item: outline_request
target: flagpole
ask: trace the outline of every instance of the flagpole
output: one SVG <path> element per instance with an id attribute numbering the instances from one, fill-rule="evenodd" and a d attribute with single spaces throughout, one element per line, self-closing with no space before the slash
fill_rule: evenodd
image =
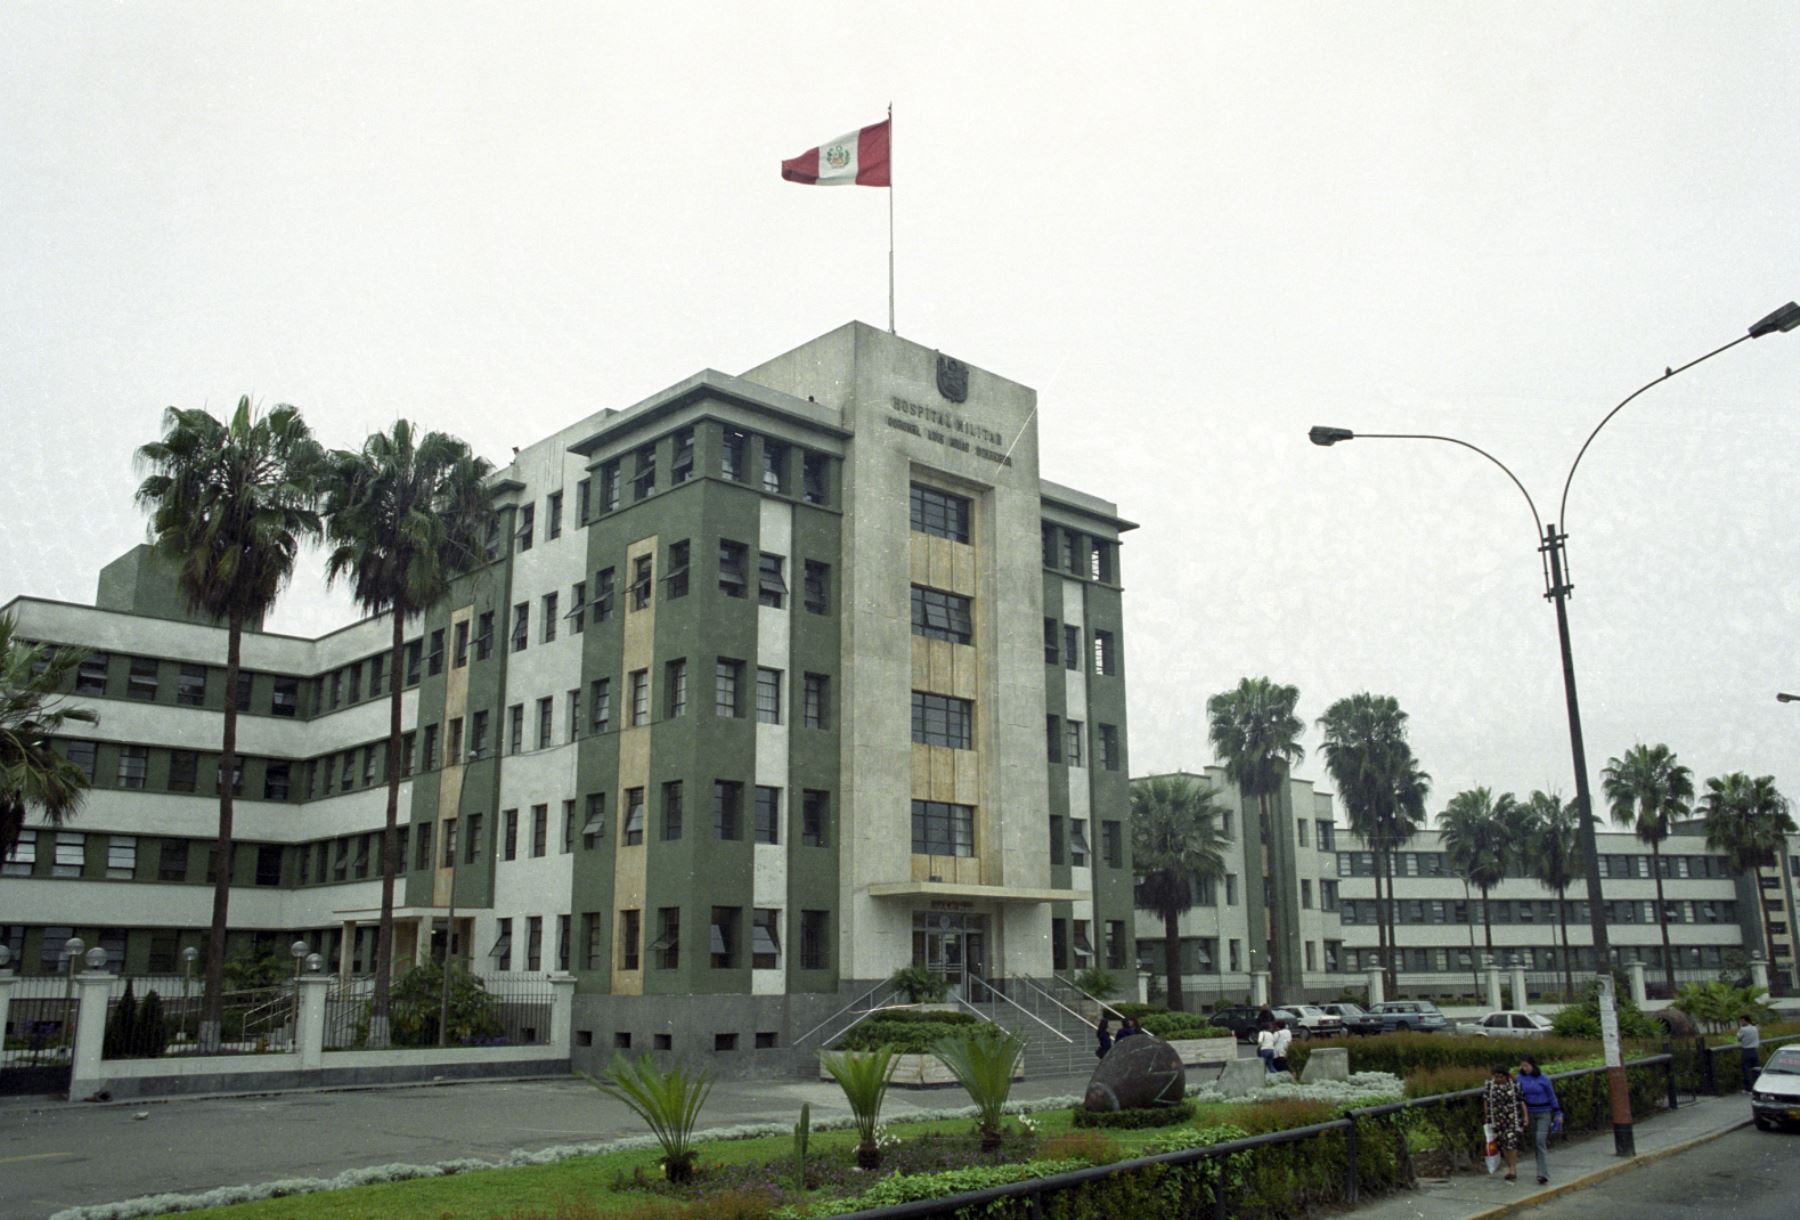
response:
<path id="1" fill-rule="evenodd" d="M 889 264 L 889 278 L 890 334 L 898 334 L 895 327 L 894 252 L 894 211 L 892 106 L 891 101 L 888 110 L 889 167 L 890 239 Z"/>

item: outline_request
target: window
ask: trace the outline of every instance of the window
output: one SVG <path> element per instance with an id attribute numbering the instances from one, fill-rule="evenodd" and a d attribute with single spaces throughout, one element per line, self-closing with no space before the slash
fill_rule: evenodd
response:
<path id="1" fill-rule="evenodd" d="M 605 568 L 596 572 L 592 605 L 592 616 L 595 623 L 603 622 L 610 618 L 613 610 L 614 586 L 614 568 Z"/>
<path id="2" fill-rule="evenodd" d="M 642 845 L 644 841 L 645 801 L 645 790 L 641 787 L 635 787 L 626 790 L 625 811 L 622 828 L 623 844 L 629 846 Z"/>
<path id="3" fill-rule="evenodd" d="M 648 671 L 644 669 L 632 671 L 629 675 L 630 699 L 630 725 L 635 726 L 649 724 L 649 698 Z"/>
<path id="4" fill-rule="evenodd" d="M 515 604 L 511 648 L 513 652 L 523 651 L 528 646 L 530 609 L 528 601 Z"/>
<path id="5" fill-rule="evenodd" d="M 1062 533 L 1063 548 L 1061 562 L 1061 567 L 1068 571 L 1078 573 L 1083 569 L 1079 566 L 1078 557 L 1081 536 L 1071 531 Z"/>
<path id="6" fill-rule="evenodd" d="M 1316 957 L 1315 951 L 1316 947 L 1315 942 L 1305 941 L 1304 948 L 1305 971 L 1313 971 L 1316 967 L 1315 961 Z M 1440 956 L 1443 951 L 1439 950 Z"/>
<path id="7" fill-rule="evenodd" d="M 1048 762 L 1059 764 L 1062 760 L 1062 738 L 1060 717 L 1052 714 L 1046 716 L 1046 746 Z"/>
<path id="8" fill-rule="evenodd" d="M 1059 626 L 1056 619 L 1047 617 L 1043 621 L 1044 658 L 1047 665 L 1055 666 L 1059 660 Z"/>
<path id="9" fill-rule="evenodd" d="M 443 669 L 444 651 L 444 632 L 441 628 L 431 632 L 427 671 L 429 675 L 435 676 L 441 673 Z M 336 701 L 334 697 L 332 706 L 336 707 Z M 334 694 L 335 692 L 335 674 L 334 676 Z"/>
<path id="10" fill-rule="evenodd" d="M 1300 879 L 1301 909 L 1312 909 L 1313 901 L 1312 883 L 1310 879 Z M 1442 922 L 1440 918 L 1437 922 Z"/>
<path id="11" fill-rule="evenodd" d="M 1237 939 L 1231 939 L 1228 943 L 1228 969 L 1232 972 L 1241 972 L 1242 964 L 1241 941 Z"/>
<path id="12" fill-rule="evenodd" d="M 589 521 L 591 512 L 591 478 L 583 478 L 576 484 L 576 525 L 585 525 Z"/>
<path id="13" fill-rule="evenodd" d="M 1076 966 L 1084 969 L 1093 963 L 1093 949 L 1089 935 L 1089 921 L 1077 919 L 1073 921 L 1073 947 Z"/>
<path id="14" fill-rule="evenodd" d="M 954 594 L 915 585 L 911 588 L 912 632 L 918 636 L 964 644 L 970 643 L 972 638 L 971 599 Z"/>
<path id="15" fill-rule="evenodd" d="M 107 879 L 130 879 L 135 876 L 137 857 L 137 840 L 135 836 L 114 835 L 109 837 L 106 875 Z"/>
<path id="16" fill-rule="evenodd" d="M 666 596 L 671 600 L 685 597 L 689 590 L 690 544 L 686 540 L 671 544 L 669 552 L 669 561 L 663 580 L 666 586 Z"/>
<path id="17" fill-rule="evenodd" d="M 745 597 L 747 590 L 747 579 L 745 571 L 747 556 L 747 547 L 741 543 L 722 540 L 720 544 L 719 563 L 719 587 L 725 595 L 737 598 Z"/>
<path id="18" fill-rule="evenodd" d="M 68 759 L 86 776 L 90 784 L 95 780 L 97 771 L 97 744 L 92 741 L 67 740 L 64 745 Z M 186 789 L 176 788 L 173 775 L 170 784 L 171 790 L 193 791 L 190 773 L 190 783 Z M 176 751 L 175 754 L 178 758 L 184 752 Z M 189 752 L 188 757 L 191 761 L 195 756 Z"/>
<path id="19" fill-rule="evenodd" d="M 1106 963 L 1109 968 L 1117 969 L 1126 966 L 1126 942 L 1124 921 L 1110 919 L 1106 924 Z"/>
<path id="20" fill-rule="evenodd" d="M 347 792 L 352 789 L 354 782 L 355 750 L 346 750 L 339 756 L 340 764 L 339 782 L 342 789 Z M 454 726 L 458 731 L 458 739 L 460 742 L 460 734 L 461 720 L 454 722 Z"/>
<path id="21" fill-rule="evenodd" d="M 649 948 L 656 954 L 657 969 L 672 970 L 679 968 L 680 911 L 678 907 L 664 907 L 658 909 L 658 937 Z"/>
<path id="22" fill-rule="evenodd" d="M 788 590 L 783 575 L 784 557 L 767 553 L 759 553 L 759 604 L 776 609 L 783 608 Z"/>
<path id="23" fill-rule="evenodd" d="M 821 674 L 806 673 L 803 680 L 803 726 L 810 729 L 828 729 L 830 724 L 829 676 Z"/>
<path id="24" fill-rule="evenodd" d="M 1336 911 L 1338 907 L 1338 883 L 1334 880 L 1320 880 L 1320 901 L 1321 909 L 1325 911 Z M 1462 919 L 1457 922 L 1467 922 Z"/>
<path id="25" fill-rule="evenodd" d="M 133 657 L 130 662 L 127 692 L 127 698 L 138 701 L 154 702 L 157 696 L 158 686 L 158 662 L 152 658 Z"/>
<path id="26" fill-rule="evenodd" d="M 715 780 L 713 787 L 713 807 L 715 838 L 722 841 L 734 841 L 741 838 L 742 784 L 735 781 Z"/>
<path id="27" fill-rule="evenodd" d="M 601 925 L 599 912 L 584 912 L 582 926 L 585 949 L 583 956 L 585 969 L 594 970 L 601 968 L 604 943 L 601 937 Z"/>
<path id="28" fill-rule="evenodd" d="M 1098 728 L 1099 737 L 1098 746 L 1100 764 L 1105 770 L 1116 771 L 1120 769 L 1120 759 L 1117 726 L 1100 724 Z"/>
<path id="29" fill-rule="evenodd" d="M 468 659 L 468 646 L 470 637 L 469 633 L 471 624 L 468 620 L 455 623 L 454 628 L 453 668 L 461 668 L 466 666 Z M 355 694 L 353 693 L 350 701 L 355 702 Z"/>
<path id="30" fill-rule="evenodd" d="M 571 589 L 571 608 L 565 616 L 570 620 L 570 634 L 583 634 L 586 622 L 586 604 L 587 582 L 579 581 L 574 583 Z"/>
<path id="31" fill-rule="evenodd" d="M 486 710 L 478 710 L 472 715 L 471 724 L 470 758 L 477 758 L 486 753 L 488 742 L 488 729 L 489 715 Z M 364 782 L 365 786 L 371 781 L 370 768 L 365 765 Z M 365 764 L 369 761 L 365 752 Z"/>
<path id="32" fill-rule="evenodd" d="M 504 971 L 511 969 L 511 935 L 512 919 L 502 918 L 497 921 L 497 935 L 495 943 L 490 952 L 490 957 L 495 961 L 497 970 Z"/>
<path id="33" fill-rule="evenodd" d="M 466 828 L 465 863 L 473 864 L 478 858 L 480 854 L 480 839 L 482 816 L 481 812 L 466 814 Z"/>
<path id="34" fill-rule="evenodd" d="M 755 718 L 759 723 L 781 724 L 781 699 L 782 671 L 759 666 L 757 673 Z"/>
<path id="35" fill-rule="evenodd" d="M 418 838 L 415 845 L 414 868 L 420 870 L 431 867 L 433 857 L 432 850 L 432 825 L 427 823 L 420 826 Z M 324 869 L 321 864 L 320 872 L 322 881 Z M 321 857 L 324 850 L 324 844 L 320 845 Z"/>
<path id="36" fill-rule="evenodd" d="M 446 762 L 454 766 L 462 761 L 463 721 L 461 717 L 449 720 L 446 747 Z M 349 782 L 349 755 L 347 751 L 344 782 L 347 788 Z"/>
<path id="37" fill-rule="evenodd" d="M 600 478 L 600 507 L 603 512 L 616 511 L 620 505 L 620 463 L 616 459 L 601 466 Z"/>
<path id="38" fill-rule="evenodd" d="M 632 583 L 630 587 L 631 605 L 632 610 L 643 610 L 651 604 L 653 577 L 653 556 L 646 554 L 637 557 L 634 561 Z"/>
<path id="39" fill-rule="evenodd" d="M 283 851 L 279 845 L 265 844 L 258 845 L 254 878 L 255 885 L 267 888 L 277 887 L 281 884 Z M 368 848 L 365 842 L 362 863 L 365 867 L 365 871 L 358 876 L 366 875 L 366 866 Z M 374 840 L 379 843 L 379 836 L 370 836 Z"/>
<path id="40" fill-rule="evenodd" d="M 785 493 L 785 468 L 787 452 L 787 446 L 783 443 L 764 438 L 762 449 L 762 489 L 771 494 L 781 495 Z"/>
<path id="41" fill-rule="evenodd" d="M 1307 825 L 1305 819 L 1297 819 L 1296 829 L 1297 846 L 1302 847 L 1307 846 Z"/>
<path id="42" fill-rule="evenodd" d="M 508 730 L 508 751 L 515 755 L 523 751 L 524 704 L 514 704 L 508 710 L 509 725 Z"/>
<path id="43" fill-rule="evenodd" d="M 559 490 L 548 494 L 546 498 L 545 534 L 547 541 L 559 538 L 562 531 L 562 516 L 564 493 Z"/>
<path id="44" fill-rule="evenodd" d="M 679 485 L 692 479 L 695 461 L 694 431 L 690 428 L 678 431 L 674 436 L 673 457 L 671 467 L 671 485 Z"/>
<path id="45" fill-rule="evenodd" d="M 914 743 L 961 749 L 972 749 L 973 703 L 968 700 L 916 690 L 912 694 L 912 739 Z"/>
<path id="46" fill-rule="evenodd" d="M 724 479 L 735 481 L 744 481 L 745 458 L 748 440 L 744 432 L 728 429 L 724 432 L 721 456 L 721 474 Z"/>
<path id="47" fill-rule="evenodd" d="M 678 840 L 682 837 L 683 827 L 683 781 L 669 781 L 662 784 L 662 821 L 661 838 L 666 841 Z"/>
<path id="48" fill-rule="evenodd" d="M 273 683 L 272 694 L 271 713 L 279 717 L 292 718 L 297 715 L 299 704 L 299 680 L 294 678 L 276 678 Z M 383 659 L 378 657 L 375 664 L 381 664 Z"/>
<path id="49" fill-rule="evenodd" d="M 1064 864 L 1064 818 L 1059 815 L 1051 815 L 1049 819 L 1049 846 L 1050 862 L 1052 866 L 1060 866 Z"/>
<path id="50" fill-rule="evenodd" d="M 687 663 L 684 657 L 665 663 L 665 716 L 670 719 L 678 718 L 685 714 L 687 703 Z"/>
<path id="51" fill-rule="evenodd" d="M 1316 843 L 1318 851 L 1327 852 L 1336 852 L 1334 823 L 1327 820 L 1317 820 L 1316 825 Z"/>
<path id="52" fill-rule="evenodd" d="M 529 971 L 537 971 L 541 969 L 542 957 L 542 917 L 538 916 L 527 917 L 527 939 L 525 968 Z"/>
<path id="53" fill-rule="evenodd" d="M 141 789 L 145 787 L 147 769 L 148 751 L 146 747 L 136 746 L 126 746 L 121 748 L 117 777 L 117 787 L 128 789 Z"/>
<path id="54" fill-rule="evenodd" d="M 543 595 L 541 601 L 542 631 L 542 643 L 552 643 L 557 637 L 559 593 L 552 592 Z"/>
<path id="55" fill-rule="evenodd" d="M 1082 722 L 1071 719 L 1066 722 L 1066 761 L 1070 767 L 1082 767 L 1083 731 Z"/>
<path id="56" fill-rule="evenodd" d="M 414 686 L 420 682 L 422 654 L 422 641 L 414 640 L 405 644 L 405 685 Z"/>
<path id="57" fill-rule="evenodd" d="M 96 695 L 105 695 L 109 657 L 104 653 L 94 653 L 82 660 L 78 665 L 75 689 L 75 694 Z"/>
<path id="58" fill-rule="evenodd" d="M 753 912 L 751 931 L 752 968 L 770 970 L 779 968 L 779 909 L 755 908 Z"/>
<path id="59" fill-rule="evenodd" d="M 970 541 L 969 522 L 971 500 L 919 484 L 912 484 L 910 496 L 910 523 L 913 530 L 963 543 Z"/>
<path id="60" fill-rule="evenodd" d="M 780 840 L 780 788 L 758 785 L 755 791 L 755 812 L 754 843 L 778 844 Z"/>
<path id="61" fill-rule="evenodd" d="M 826 459 L 823 454 L 805 453 L 803 457 L 803 499 L 804 503 L 821 505 L 827 502 L 827 481 Z"/>
<path id="62" fill-rule="evenodd" d="M 820 970 L 828 968 L 827 941 L 830 912 L 818 910 L 802 910 L 801 915 L 801 969 Z"/>
<path id="63" fill-rule="evenodd" d="M 1059 532 L 1057 527 L 1048 523 L 1042 523 L 1041 530 L 1042 563 L 1044 567 L 1053 568 L 1057 567 L 1058 538 Z"/>
<path id="64" fill-rule="evenodd" d="M 519 507 L 519 525 L 516 533 L 517 543 L 516 550 L 521 553 L 532 549 L 535 520 L 535 504 L 526 504 Z"/>
<path id="65" fill-rule="evenodd" d="M 82 833 L 58 832 L 55 837 L 52 876 L 60 878 L 73 878 L 81 876 L 85 865 L 85 837 Z"/>
<path id="66" fill-rule="evenodd" d="M 591 729 L 598 734 L 608 732 L 610 728 L 610 678 L 598 678 L 593 680 L 590 687 L 591 701 Z"/>
<path id="67" fill-rule="evenodd" d="M 434 770 L 438 765 L 438 746 L 439 726 L 435 724 L 427 724 L 424 730 L 424 749 L 422 769 L 427 770 Z"/>
<path id="68" fill-rule="evenodd" d="M 912 803 L 912 849 L 915 854 L 970 857 L 974 855 L 973 828 L 974 808 L 970 806 L 915 799 Z"/>
<path id="69" fill-rule="evenodd" d="M 823 615 L 829 613 L 829 565 L 818 561 L 806 560 L 803 567 L 803 605 L 806 612 Z"/>
<path id="70" fill-rule="evenodd" d="M 507 861 L 515 860 L 517 853 L 518 809 L 504 810 L 503 818 L 502 858 Z"/>
<path id="71" fill-rule="evenodd" d="M 737 923 L 741 908 L 727 907 L 712 907 L 709 943 L 712 967 L 716 969 L 730 969 L 735 967 L 735 959 L 737 936 Z"/>
<path id="72" fill-rule="evenodd" d="M 185 881 L 188 867 L 188 845 L 186 840 L 176 839 L 165 839 L 160 843 L 158 865 L 158 879 L 165 881 Z"/>
<path id="73" fill-rule="evenodd" d="M 564 855 L 572 852 L 574 848 L 575 832 L 575 810 L 576 802 L 572 799 L 565 799 L 562 804 L 562 845 L 561 850 Z"/>
<path id="74" fill-rule="evenodd" d="M 741 661 L 719 658 L 716 663 L 715 674 L 715 712 L 717 716 L 728 718 L 740 717 L 740 689 L 743 666 Z"/>
<path id="75" fill-rule="evenodd" d="M 829 847 L 829 794 L 826 790 L 803 790 L 801 840 L 803 846 Z"/>
<path id="76" fill-rule="evenodd" d="M 549 747 L 554 743 L 553 732 L 553 697 L 546 696 L 538 699 L 537 704 L 536 748 L 541 750 Z"/>
<path id="77" fill-rule="evenodd" d="M 264 800 L 285 801 L 289 799 L 291 786 L 290 782 L 291 768 L 288 762 L 270 762 L 265 766 L 264 783 Z"/>
<path id="78" fill-rule="evenodd" d="M 1065 669 L 1072 671 L 1079 670 L 1081 659 L 1081 635 L 1080 626 L 1065 624 L 1063 628 L 1063 649 Z"/>
<path id="79" fill-rule="evenodd" d="M 590 793 L 586 799 L 586 814 L 582 829 L 583 847 L 589 849 L 593 848 L 604 831 L 605 801 L 605 792 Z"/>
<path id="80" fill-rule="evenodd" d="M 240 669 L 237 679 L 236 692 L 236 706 L 243 711 L 251 711 L 252 695 L 255 675 L 249 671 Z M 361 676 L 360 665 L 350 667 L 350 689 L 348 701 L 354 703 L 361 699 L 360 686 Z"/>
<path id="81" fill-rule="evenodd" d="M 1106 863 L 1110 868 L 1123 868 L 1123 840 L 1122 823 L 1115 820 L 1107 820 L 1102 823 L 1103 850 Z"/>
<path id="82" fill-rule="evenodd" d="M 1087 837 L 1087 819 L 1070 818 L 1070 860 L 1073 867 L 1089 867 L 1091 850 Z"/>
<path id="83" fill-rule="evenodd" d="M 1116 650 L 1113 633 L 1105 630 L 1095 630 L 1093 634 L 1094 664 L 1095 675 L 1112 675 L 1116 673 Z"/>
<path id="84" fill-rule="evenodd" d="M 641 500 L 654 493 L 656 476 L 656 449 L 653 443 L 639 447 L 635 459 L 635 476 L 633 481 L 634 499 Z"/>
<path id="85" fill-rule="evenodd" d="M 177 679 L 176 700 L 180 706 L 203 706 L 205 702 L 207 671 L 206 666 L 183 663 L 179 668 Z"/>
<path id="86" fill-rule="evenodd" d="M 370 674 L 369 693 L 371 698 L 385 692 L 385 670 L 386 656 L 382 654 L 376 654 L 369 659 Z"/>
<path id="87" fill-rule="evenodd" d="M 571 915 L 561 913 L 558 917 L 557 940 L 557 970 L 566 972 L 570 969 L 571 959 Z"/>

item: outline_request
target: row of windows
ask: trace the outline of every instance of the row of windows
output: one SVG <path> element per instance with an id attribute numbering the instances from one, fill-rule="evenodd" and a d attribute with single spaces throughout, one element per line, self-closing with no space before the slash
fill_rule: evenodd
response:
<path id="1" fill-rule="evenodd" d="M 1084 746 L 1086 731 L 1083 722 L 1072 719 L 1065 720 L 1053 714 L 1046 717 L 1046 749 L 1049 762 L 1074 767 L 1084 767 Z M 1095 746 L 1099 764 L 1104 770 L 1115 771 L 1121 770 L 1122 762 L 1117 726 L 1102 723 L 1096 726 Z"/>
<path id="2" fill-rule="evenodd" d="M 1525 970 L 1543 972 L 1562 970 L 1566 962 L 1572 971 L 1593 971 L 1597 959 L 1591 947 L 1572 946 L 1566 950 L 1557 945 L 1505 947 L 1496 949 L 1495 960 L 1504 969 L 1519 963 Z M 1485 950 L 1464 948 L 1402 948 L 1395 950 L 1397 969 L 1410 973 L 1460 972 L 1466 977 L 1486 958 Z M 1677 969 L 1716 969 L 1723 965 L 1723 954 L 1736 950 L 1736 946 L 1707 945 L 1701 946 L 1672 946 Z M 1613 958 L 1618 963 L 1642 962 L 1649 967 L 1661 968 L 1664 962 L 1662 945 L 1616 945 L 1611 946 Z M 1379 968 L 1381 955 L 1377 949 L 1349 949 L 1344 952 L 1344 969 L 1351 971 Z"/>
<path id="3" fill-rule="evenodd" d="M 27 828 L 0 864 L 0 876 L 186 882 L 215 880 L 216 846 L 209 841 L 180 838 L 153 838 L 127 835 Z M 278 844 L 233 843 L 231 875 L 233 884 L 272 887 L 282 885 L 284 849 Z M 195 865 L 203 859 L 203 871 Z"/>
<path id="4" fill-rule="evenodd" d="M 1556 900 L 1490 900 L 1487 904 L 1489 918 L 1484 920 L 1482 900 L 1462 900 L 1399 900 L 1392 904 L 1397 924 L 1447 924 L 1459 926 L 1472 923 L 1556 925 L 1559 921 Z M 1730 900 L 1673 900 L 1663 903 L 1668 923 L 1708 924 L 1736 924 L 1738 920 L 1737 902 Z M 1604 902 L 1603 911 L 1607 924 L 1656 924 L 1656 904 L 1651 900 L 1611 900 Z M 1374 899 L 1344 900 L 1341 911 L 1343 924 L 1374 925 L 1377 921 L 1377 905 Z M 1572 926 L 1586 926 L 1589 921 L 1589 903 L 1584 900 L 1566 900 L 1563 904 L 1563 914 Z"/>
<path id="5" fill-rule="evenodd" d="M 782 969 L 784 922 L 782 908 L 749 908 L 725 906 L 707 908 L 706 954 L 709 968 L 725 970 L 747 966 L 756 970 Z M 679 970 L 683 951 L 681 906 L 655 908 L 652 939 L 646 944 L 642 909 L 620 909 L 614 916 L 617 970 L 638 971 L 648 967 L 655 970 Z M 582 912 L 579 952 L 570 953 L 570 916 L 559 916 L 559 961 L 566 970 L 572 956 L 582 970 L 604 970 L 607 945 L 600 912 Z M 799 969 L 811 971 L 830 969 L 829 953 L 831 913 L 825 910 L 799 910 Z M 488 956 L 499 970 L 511 969 L 514 958 L 513 919 L 499 919 L 495 940 Z M 540 969 L 542 917 L 527 917 L 522 955 L 527 970 Z"/>
<path id="6" fill-rule="evenodd" d="M 1192 975 L 1242 972 L 1244 959 L 1242 940 L 1227 937 L 1225 958 L 1220 959 L 1218 937 L 1183 937 L 1179 949 L 1183 973 Z M 1347 956 L 1340 940 L 1303 941 L 1303 965 L 1306 970 L 1317 970 L 1322 959 L 1325 972 L 1337 972 Z M 1139 968 L 1158 972 L 1165 968 L 1163 941 L 1140 939 L 1138 944 Z"/>
<path id="7" fill-rule="evenodd" d="M 91 652 L 77 666 L 72 692 L 80 696 L 122 698 L 132 701 L 191 707 L 223 707 L 224 667 L 150 657 Z M 236 701 L 239 712 L 293 718 L 302 714 L 302 678 L 240 669 L 236 689 Z M 47 664 L 47 659 L 39 659 L 39 671 Z"/>
<path id="8" fill-rule="evenodd" d="M 1052 918 L 1053 969 L 1061 971 L 1073 968 L 1079 970 L 1094 966 L 1094 948 L 1089 938 L 1089 920 Z M 1127 926 L 1124 920 L 1111 920 L 1105 922 L 1105 966 L 1110 969 L 1123 969 L 1130 958 L 1127 936 Z"/>
<path id="9" fill-rule="evenodd" d="M 1045 664 L 1054 666 L 1060 663 L 1069 671 L 1079 671 L 1082 667 L 1082 631 L 1078 625 L 1059 623 L 1055 618 L 1045 617 L 1043 621 L 1044 650 Z M 1118 662 L 1116 635 L 1109 630 L 1097 629 L 1090 633 L 1093 674 L 1101 676 L 1116 675 Z"/>
<path id="10" fill-rule="evenodd" d="M 1044 566 L 1062 573 L 1074 575 L 1109 584 L 1116 583 L 1116 542 L 1085 534 L 1046 522 L 1042 526 L 1042 549 Z"/>
<path id="11" fill-rule="evenodd" d="M 1092 853 L 1087 834 L 1088 820 L 1052 815 L 1049 820 L 1049 842 L 1050 864 L 1058 867 L 1066 862 L 1073 867 L 1090 867 Z M 1121 869 L 1124 865 L 1124 841 L 1123 824 L 1115 820 L 1106 820 L 1101 823 L 1103 859 L 1108 867 Z M 1067 822 L 1067 851 L 1065 856 L 1064 826 Z"/>
<path id="12" fill-rule="evenodd" d="M 1662 853 L 1660 857 L 1662 879 L 1728 879 L 1733 876 L 1726 858 L 1720 855 L 1692 855 Z M 1454 878 L 1455 874 L 1444 852 L 1405 852 L 1394 853 L 1395 876 Z M 1634 854 L 1601 854 L 1598 859 L 1600 876 L 1604 879 L 1652 879 L 1652 855 Z M 1338 860 L 1338 876 L 1374 876 L 1376 869 L 1374 852 L 1340 852 Z"/>
<path id="13" fill-rule="evenodd" d="M 786 497 L 797 493 L 802 504 L 827 505 L 830 496 L 828 456 L 767 437 L 755 437 L 733 428 L 722 428 L 717 476 L 730 482 L 749 483 L 751 451 L 756 453 L 755 485 L 766 494 Z M 659 440 L 640 445 L 629 458 L 615 458 L 600 465 L 595 476 L 580 480 L 575 487 L 575 521 L 579 527 L 622 507 L 627 484 L 634 504 L 655 494 L 659 484 L 658 459 Z M 667 487 L 689 483 L 696 475 L 696 429 L 689 427 L 675 432 L 671 438 Z M 562 529 L 563 493 L 559 490 L 545 497 L 545 539 L 559 538 Z M 532 549 L 535 505 L 521 507 L 516 542 L 519 551 Z"/>

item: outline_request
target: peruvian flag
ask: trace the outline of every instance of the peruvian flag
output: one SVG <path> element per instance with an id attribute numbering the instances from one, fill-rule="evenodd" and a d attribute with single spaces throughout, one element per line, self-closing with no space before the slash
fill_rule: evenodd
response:
<path id="1" fill-rule="evenodd" d="M 781 172 L 784 179 L 803 184 L 890 187 L 890 118 L 829 141 L 794 158 L 782 162 Z"/>

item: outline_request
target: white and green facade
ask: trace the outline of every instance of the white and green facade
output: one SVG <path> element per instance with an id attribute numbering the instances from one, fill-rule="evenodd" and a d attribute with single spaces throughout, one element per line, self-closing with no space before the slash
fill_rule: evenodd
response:
<path id="1" fill-rule="evenodd" d="M 306 939 L 346 975 L 370 969 L 377 910 L 389 683 L 403 687 L 403 872 L 396 901 L 396 954 L 404 963 L 450 946 L 482 971 L 571 971 L 577 979 L 575 1064 L 591 1066 L 615 1047 L 732 1054 L 782 1047 L 901 966 L 918 960 L 962 985 L 1133 961 L 1120 544 L 1129 525 L 1111 504 L 1040 478 L 1034 390 L 883 332 L 852 323 L 736 377 L 705 370 L 623 411 L 604 410 L 520 451 L 496 477 L 502 520 L 486 565 L 460 580 L 449 603 L 408 627 L 406 664 L 390 673 L 386 619 L 365 620 L 315 640 L 250 632 L 230 926 L 239 946 Z M 63 745 L 95 778 L 80 817 L 60 830 L 34 825 L 0 880 L 0 926 L 27 973 L 52 969 L 69 934 L 106 947 L 129 974 L 178 974 L 181 948 L 203 945 L 218 776 L 225 632 L 186 616 L 159 566 L 140 548 L 106 569 L 94 607 L 20 597 L 5 606 L 27 638 L 93 650 L 77 693 L 101 718 Z"/>

